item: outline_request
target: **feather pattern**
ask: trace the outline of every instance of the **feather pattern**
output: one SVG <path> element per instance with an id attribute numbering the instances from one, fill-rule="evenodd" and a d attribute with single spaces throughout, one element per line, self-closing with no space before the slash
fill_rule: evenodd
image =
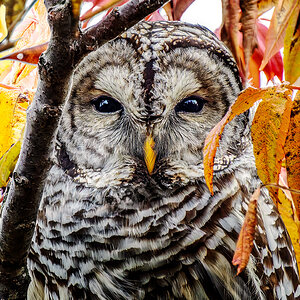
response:
<path id="1" fill-rule="evenodd" d="M 214 195 L 210 194 L 204 179 L 202 157 L 203 142 L 208 132 L 223 116 L 241 89 L 237 67 L 227 48 L 205 28 L 178 22 L 141 22 L 119 38 L 87 56 L 76 69 L 53 149 L 53 164 L 46 181 L 32 245 L 28 260 L 28 268 L 32 280 L 28 292 L 28 299 L 193 299 L 300 299 L 299 276 L 291 241 L 277 210 L 264 188 L 258 202 L 254 247 L 246 269 L 238 276 L 231 262 L 237 240 L 251 196 L 260 183 L 257 177 L 249 132 L 249 122 L 247 114 L 239 116 L 226 126 L 215 160 Z M 181 100 L 195 96 L 203 98 L 205 103 L 200 113 L 175 112 L 174 108 Z M 122 110 L 106 113 L 96 110 L 92 100 L 100 96 L 113 98 L 122 105 Z M 153 142 L 151 148 L 156 157 L 154 168 L 148 173 L 144 157 L 144 145 L 151 128 Z"/>

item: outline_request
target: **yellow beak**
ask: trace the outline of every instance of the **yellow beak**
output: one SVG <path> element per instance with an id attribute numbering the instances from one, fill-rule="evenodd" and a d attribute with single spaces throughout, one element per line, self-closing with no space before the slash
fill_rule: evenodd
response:
<path id="1" fill-rule="evenodd" d="M 149 174 L 151 175 L 154 168 L 156 157 L 156 153 L 154 149 L 155 143 L 153 139 L 152 134 L 148 134 L 144 144 L 144 158 Z"/>

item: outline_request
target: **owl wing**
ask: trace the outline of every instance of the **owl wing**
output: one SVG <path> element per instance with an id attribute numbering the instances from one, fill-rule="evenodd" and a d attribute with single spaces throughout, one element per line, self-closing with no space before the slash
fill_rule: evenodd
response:
<path id="1" fill-rule="evenodd" d="M 298 267 L 290 237 L 282 220 L 280 215 L 267 192 L 262 190 L 261 196 L 258 203 L 258 219 L 256 236 L 255 241 L 254 252 L 258 252 L 261 258 L 262 276 L 262 287 L 267 299 L 300 299 L 300 289 Z M 273 289 L 269 287 L 273 285 Z"/>

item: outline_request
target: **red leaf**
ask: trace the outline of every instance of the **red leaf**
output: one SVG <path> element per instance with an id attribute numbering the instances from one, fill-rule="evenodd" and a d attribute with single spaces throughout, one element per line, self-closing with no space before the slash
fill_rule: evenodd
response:
<path id="1" fill-rule="evenodd" d="M 109 13 L 113 7 L 115 7 L 120 6 L 129 1 L 130 0 L 86 0 L 86 2 L 90 2 L 93 4 L 91 8 L 86 11 L 81 17 L 80 15 L 80 21 L 84 21 L 109 8 L 111 9 L 107 12 Z"/>
<path id="2" fill-rule="evenodd" d="M 278 51 L 275 55 L 270 58 L 267 64 L 263 70 L 262 70 L 265 74 L 268 80 L 270 80 L 275 76 L 277 76 L 282 82 L 283 74 L 283 60 L 280 51 Z M 256 48 L 253 54 L 252 58 L 254 59 L 258 66 L 260 66 L 262 62 L 264 53 L 265 51 L 265 42 L 268 30 L 268 28 L 259 22 L 257 22 L 257 34 L 258 48 Z"/>
<path id="3" fill-rule="evenodd" d="M 16 52 L 14 52 L 6 56 L 1 57 L 0 60 L 3 60 L 8 59 L 35 65 L 37 64 L 40 56 L 47 48 L 48 47 L 48 43 L 44 43 L 39 45 L 28 48 L 26 48 Z"/>
<path id="4" fill-rule="evenodd" d="M 259 198 L 260 194 L 260 186 L 255 191 L 251 197 L 246 215 L 243 224 L 242 228 L 239 235 L 236 248 L 232 262 L 233 265 L 238 265 L 237 274 L 238 276 L 247 265 L 251 252 L 253 248 L 253 244 L 255 232 L 255 228 L 257 221 L 256 213 L 257 211 L 257 202 Z"/>
<path id="5" fill-rule="evenodd" d="M 146 21 L 152 21 L 150 22 L 159 21 L 166 21 L 166 19 L 160 14 L 159 10 L 157 10 L 145 18 Z"/>
<path id="6" fill-rule="evenodd" d="M 180 20 L 181 17 L 186 10 L 194 1 L 195 0 L 173 0 L 173 20 Z"/>

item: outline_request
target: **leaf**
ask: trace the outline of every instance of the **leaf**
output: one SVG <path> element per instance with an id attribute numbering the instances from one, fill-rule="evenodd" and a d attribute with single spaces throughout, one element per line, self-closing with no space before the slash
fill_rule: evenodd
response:
<path id="1" fill-rule="evenodd" d="M 234 256 L 232 260 L 232 264 L 238 267 L 237 271 L 237 275 L 239 275 L 247 265 L 251 252 L 253 248 L 253 244 L 255 232 L 255 227 L 257 222 L 257 218 L 256 214 L 257 210 L 257 202 L 259 198 L 260 194 L 260 187 L 258 187 L 253 194 L 249 202 L 248 208 L 238 239 Z"/>
<path id="2" fill-rule="evenodd" d="M 166 21 L 166 19 L 164 19 L 164 17 L 160 14 L 159 10 L 156 10 L 156 11 L 146 17 L 145 20 L 148 21 L 152 22 L 159 21 Z"/>
<path id="3" fill-rule="evenodd" d="M 1 157 L 0 162 L 0 187 L 5 187 L 12 171 L 13 171 L 17 161 L 20 152 L 21 146 L 21 141 L 19 140 Z"/>
<path id="4" fill-rule="evenodd" d="M 0 88 L 3 88 L 9 90 L 19 90 L 19 88 L 14 86 L 7 85 L 2 83 L 0 83 Z"/>
<path id="5" fill-rule="evenodd" d="M 262 101 L 259 105 L 252 123 L 251 132 L 253 143 L 253 148 L 258 176 L 264 184 L 272 183 L 277 184 L 279 179 L 279 175 L 281 168 L 281 164 L 284 157 L 284 151 L 283 149 L 288 131 L 290 116 L 292 105 L 292 90 L 282 87 L 268 88 Z M 270 187 L 269 190 L 275 204 L 278 202 L 278 189 Z"/>
<path id="6" fill-rule="evenodd" d="M 239 49 L 239 35 L 238 37 L 240 25 L 239 21 L 240 17 L 240 11 L 239 0 L 222 0 L 222 23 L 220 31 L 220 36 L 222 41 L 228 46 L 232 53 L 236 61 L 241 72 L 243 72 L 244 69 Z"/>
<path id="7" fill-rule="evenodd" d="M 42 0 L 38 0 L 34 7 L 30 12 L 30 16 L 25 15 L 25 20 L 19 25 L 16 31 L 17 32 L 16 37 L 23 36 L 16 42 L 15 52 L 37 45 L 43 44 L 49 40 L 50 33 L 49 26 L 47 23 L 47 12 Z M 36 79 L 36 72 L 32 73 L 32 71 L 36 69 L 36 65 L 32 65 L 28 64 L 24 65 L 24 63 L 14 62 L 13 65 L 13 72 L 9 76 L 13 79 L 10 81 L 14 84 L 22 85 L 22 82 L 26 82 L 26 89 L 35 89 L 37 80 Z M 22 26 L 24 21 L 25 21 L 26 26 Z"/>
<path id="8" fill-rule="evenodd" d="M 9 149 L 11 145 L 19 139 L 21 135 L 21 131 L 24 126 L 26 118 L 26 110 L 33 97 L 33 93 L 23 94 L 25 93 L 20 93 L 20 90 L 11 90 L 0 88 L 0 110 L 1 114 L 0 131 L 0 157 Z"/>
<path id="9" fill-rule="evenodd" d="M 287 229 L 293 245 L 298 265 L 298 269 L 300 266 L 300 252 L 299 235 L 299 231 L 300 225 L 299 220 L 295 214 L 294 212 L 293 203 L 288 199 L 286 195 L 282 189 L 279 189 L 278 194 L 278 210 L 283 221 Z"/>
<path id="10" fill-rule="evenodd" d="M 163 8 L 165 11 L 167 15 L 167 17 L 169 21 L 173 21 L 174 19 L 173 14 L 173 10 L 171 2 L 167 2 L 163 7 Z"/>
<path id="11" fill-rule="evenodd" d="M 0 131 L 0 157 L 9 149 L 12 143 L 15 143 L 12 139 L 12 123 L 14 111 L 16 100 L 21 91 L 16 90 L 10 90 L 2 88 L 0 88 L 0 110 L 1 114 Z"/>
<path id="12" fill-rule="evenodd" d="M 2 42 L 5 38 L 6 37 L 8 32 L 7 29 L 5 17 L 6 10 L 5 5 L 1 4 L 3 5 L 0 5 L 0 42 Z"/>
<path id="13" fill-rule="evenodd" d="M 264 13 L 272 8 L 277 4 L 278 0 L 259 0 L 257 5 L 258 7 L 258 16 L 262 15 Z"/>
<path id="14" fill-rule="evenodd" d="M 118 4 L 122 5 L 123 4 L 127 2 L 128 0 L 123 1 L 121 0 L 87 0 L 84 2 L 90 2 L 93 4 L 91 8 L 86 11 L 80 18 L 80 21 L 86 20 L 107 9 L 115 6 Z"/>
<path id="15" fill-rule="evenodd" d="M 266 89 L 257 89 L 250 87 L 240 93 L 237 99 L 231 106 L 226 114 L 222 119 L 210 132 L 206 137 L 204 146 L 203 151 L 204 158 L 203 159 L 204 168 L 204 172 L 206 183 L 212 195 L 213 193 L 213 183 L 212 185 L 213 177 L 213 165 L 215 156 L 221 135 L 224 129 L 226 124 L 231 121 L 234 117 L 244 112 L 250 108 L 255 102 L 259 100 L 265 95 Z"/>
<path id="16" fill-rule="evenodd" d="M 241 2 L 240 0 L 240 5 L 242 12 L 241 21 L 242 25 L 241 30 L 243 33 L 243 47 L 244 51 L 245 69 L 245 76 L 248 77 L 249 61 L 253 51 L 257 44 L 256 35 L 257 35 L 256 30 L 256 21 L 258 12 L 257 3 L 258 0 L 242 0 Z"/>
<path id="17" fill-rule="evenodd" d="M 194 1 L 195 0 L 173 0 L 173 20 L 180 20 L 183 14 L 186 10 Z"/>
<path id="18" fill-rule="evenodd" d="M 252 83 L 256 88 L 260 87 L 260 70 L 259 70 L 263 57 L 265 50 L 265 40 L 268 28 L 259 22 L 257 22 L 257 46 L 254 51 L 250 60 L 249 67 L 250 75 L 253 79 Z M 273 79 L 275 75 L 282 81 L 283 75 L 283 63 L 282 56 L 279 50 L 268 62 L 266 66 L 263 70 L 268 80 Z"/>
<path id="19" fill-rule="evenodd" d="M 287 26 L 290 18 L 292 14 L 295 10 L 299 11 L 300 7 L 299 0 L 281 0 L 283 1 L 278 1 L 277 5 L 274 11 L 271 21 L 268 33 L 266 39 L 266 49 L 262 63 L 259 70 L 263 70 L 267 63 L 270 58 L 283 47 L 284 43 L 284 37 Z"/>
<path id="20" fill-rule="evenodd" d="M 284 41 L 284 61 L 285 79 L 293 84 L 300 76 L 300 9 L 295 9 L 295 11 L 293 12 L 288 24 Z M 299 6 L 300 8 L 300 3 Z"/>
<path id="21" fill-rule="evenodd" d="M 26 0 L 3 0 L 1 1 L 6 7 L 6 23 L 8 28 L 11 26 L 18 17 L 18 16 L 24 9 Z"/>
<path id="22" fill-rule="evenodd" d="M 14 52 L 8 55 L 1 57 L 0 60 L 6 60 L 8 59 L 17 61 L 25 63 L 37 65 L 40 55 L 46 50 L 48 46 L 48 42 L 46 43 L 28 48 L 23 49 L 19 51 Z"/>
<path id="23" fill-rule="evenodd" d="M 0 61 L 0 81 L 3 81 L 5 77 L 9 74 L 12 68 L 12 62 L 10 61 Z M 1 58 L 1 54 L 0 56 Z"/>
<path id="24" fill-rule="evenodd" d="M 293 104 L 288 132 L 284 149 L 286 159 L 287 177 L 288 184 L 290 188 L 300 190 L 300 92 L 298 91 L 294 100 Z M 300 195 L 293 192 L 292 196 L 294 205 L 298 219 L 300 219 Z"/>

